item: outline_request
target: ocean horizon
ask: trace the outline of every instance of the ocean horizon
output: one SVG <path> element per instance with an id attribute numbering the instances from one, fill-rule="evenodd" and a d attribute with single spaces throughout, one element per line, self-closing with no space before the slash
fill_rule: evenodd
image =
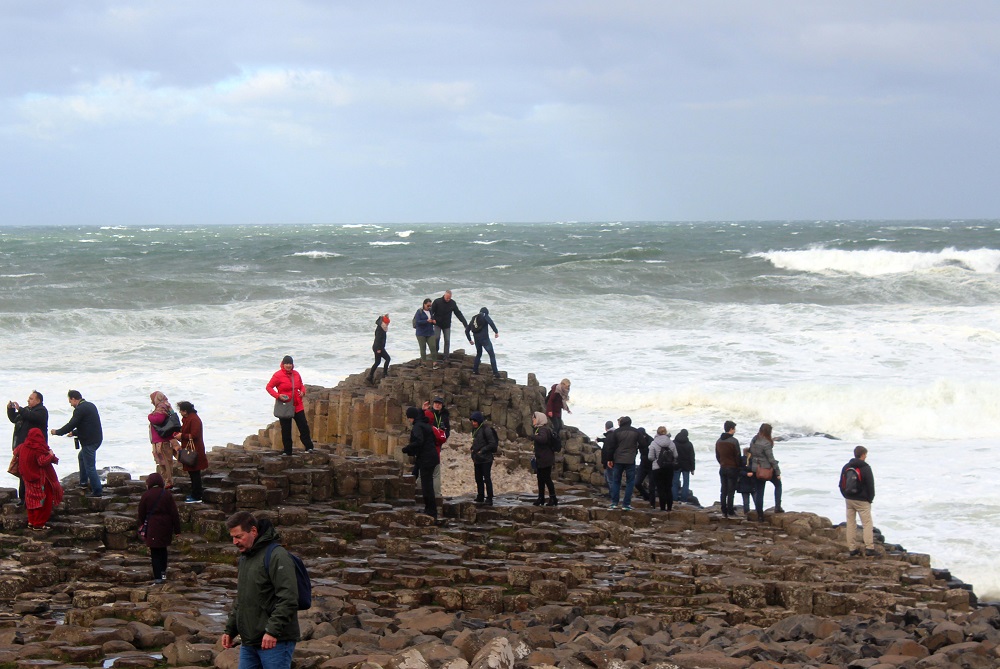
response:
<path id="1" fill-rule="evenodd" d="M 566 421 L 596 438 L 606 420 L 629 414 L 637 426 L 688 429 L 698 457 L 692 488 L 705 504 L 719 497 L 714 445 L 725 420 L 737 421 L 737 437 L 745 446 L 762 421 L 774 425 L 787 509 L 815 512 L 841 523 L 845 512 L 835 481 L 856 444 L 866 445 L 878 487 L 872 515 L 888 541 L 932 556 L 934 563 L 974 586 L 979 597 L 1000 598 L 1000 576 L 990 560 L 1000 544 L 991 529 L 1000 518 L 1000 503 L 991 488 L 1000 471 L 991 456 L 1000 446 L 1000 361 L 1000 220 L 962 221 L 589 222 L 353 225 L 0 226 L 0 339 L 9 359 L 0 371 L 0 392 L 22 404 L 35 388 L 44 394 L 52 428 L 61 426 L 71 414 L 65 391 L 77 388 L 100 409 L 106 433 L 97 463 L 143 475 L 153 470 L 146 428 L 150 392 L 161 389 L 173 403 L 188 399 L 200 410 L 209 447 L 239 442 L 274 420 L 264 387 L 283 355 L 291 354 L 306 383 L 331 387 L 369 366 L 375 317 L 390 313 L 387 349 L 396 364 L 419 356 L 409 319 L 425 297 L 436 298 L 448 288 L 467 319 L 486 305 L 501 332 L 495 343 L 499 367 L 522 384 L 532 372 L 545 387 L 566 376 L 574 382 Z M 53 437 L 61 477 L 76 470 L 72 441 Z M 451 336 L 454 348 L 470 348 L 456 328 Z"/>

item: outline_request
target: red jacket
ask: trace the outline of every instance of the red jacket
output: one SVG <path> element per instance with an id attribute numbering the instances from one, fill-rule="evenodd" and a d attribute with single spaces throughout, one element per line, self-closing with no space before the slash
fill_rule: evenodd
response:
<path id="1" fill-rule="evenodd" d="M 271 378 L 266 387 L 268 393 L 277 400 L 281 394 L 292 396 L 294 403 L 294 409 L 296 413 L 304 410 L 303 403 L 304 388 L 302 382 L 299 372 L 293 369 L 291 372 L 287 372 L 283 369 L 278 369 Z M 292 392 L 293 382 L 295 393 Z"/>
<path id="2" fill-rule="evenodd" d="M 193 471 L 201 471 L 207 469 L 208 464 L 203 436 L 203 425 L 201 420 L 196 411 L 195 413 L 188 413 L 183 417 L 180 431 L 181 435 L 180 440 L 182 447 L 187 447 L 189 442 L 193 444 L 198 456 L 198 459 L 194 467 L 183 466 L 184 470 L 188 472 Z"/>
<path id="3" fill-rule="evenodd" d="M 47 493 L 52 495 L 53 507 L 62 501 L 63 491 L 53 465 L 58 459 L 48 446 L 42 433 L 38 428 L 31 428 L 24 442 L 17 447 L 20 477 L 25 483 L 26 506 L 30 509 L 40 508 Z"/>

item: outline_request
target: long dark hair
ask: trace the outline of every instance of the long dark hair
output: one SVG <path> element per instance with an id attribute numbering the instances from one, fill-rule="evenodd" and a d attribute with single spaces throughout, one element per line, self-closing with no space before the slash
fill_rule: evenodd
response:
<path id="1" fill-rule="evenodd" d="M 772 436 L 772 426 L 767 423 L 762 423 L 756 437 L 766 439 L 772 446 L 774 443 Z"/>

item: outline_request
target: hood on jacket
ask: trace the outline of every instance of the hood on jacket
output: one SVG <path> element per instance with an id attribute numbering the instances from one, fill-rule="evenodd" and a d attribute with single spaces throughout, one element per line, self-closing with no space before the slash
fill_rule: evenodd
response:
<path id="1" fill-rule="evenodd" d="M 164 480 L 161 474 L 155 472 L 150 474 L 149 474 L 146 480 L 147 489 L 151 489 L 155 487 L 164 487 Z"/>
<path id="2" fill-rule="evenodd" d="M 488 315 L 489 313 L 488 309 L 487 307 L 483 307 L 480 309 L 480 313 L 484 315 Z"/>
<path id="3" fill-rule="evenodd" d="M 675 442 L 682 441 L 680 442 L 685 442 L 689 441 L 688 436 L 688 429 L 681 429 L 678 433 L 674 439 Z"/>

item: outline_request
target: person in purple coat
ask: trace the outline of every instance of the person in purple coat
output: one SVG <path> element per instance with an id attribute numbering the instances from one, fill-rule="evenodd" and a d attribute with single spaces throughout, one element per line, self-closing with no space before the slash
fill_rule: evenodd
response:
<path id="1" fill-rule="evenodd" d="M 178 509 L 171 493 L 164 486 L 163 477 L 157 473 L 151 473 L 146 480 L 147 490 L 140 499 L 137 511 L 138 526 L 141 528 L 146 523 L 144 542 L 150 549 L 151 561 L 154 583 L 163 583 L 166 579 L 168 556 L 167 548 L 172 542 L 174 534 L 181 531 Z"/>

